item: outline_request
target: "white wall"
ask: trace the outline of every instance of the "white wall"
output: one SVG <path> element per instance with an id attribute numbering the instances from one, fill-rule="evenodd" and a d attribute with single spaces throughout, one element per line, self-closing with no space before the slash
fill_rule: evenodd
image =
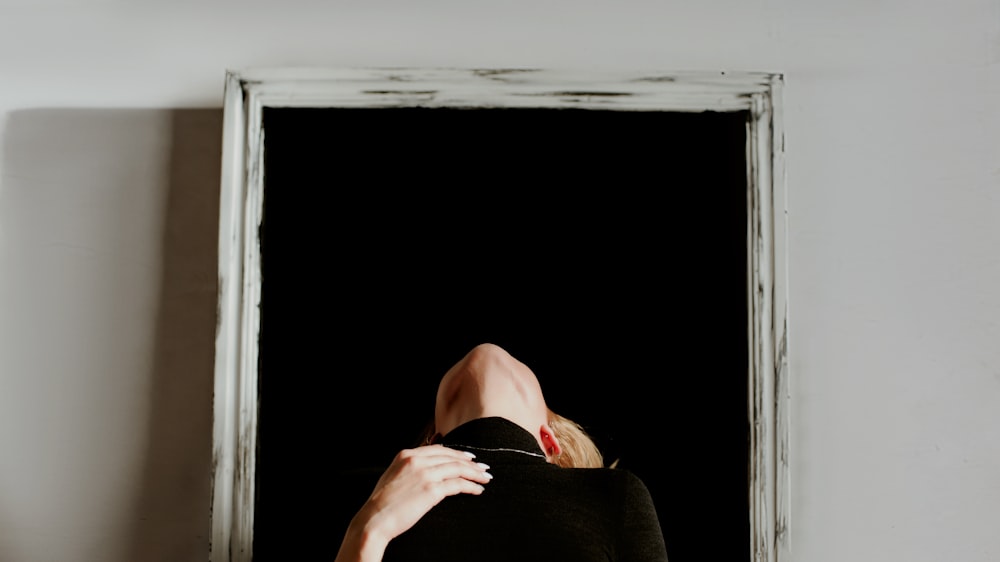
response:
<path id="1" fill-rule="evenodd" d="M 259 66 L 416 66 L 666 70 L 759 70 L 785 73 L 792 380 L 792 550 L 795 562 L 1000 560 L 1000 153 L 1000 0 L 904 1 L 703 0 L 686 2 L 452 1 L 190 3 L 2 0 L 0 15 L 0 560 L 14 562 L 202 561 L 207 553 L 218 192 L 222 86 L 226 69 Z"/>

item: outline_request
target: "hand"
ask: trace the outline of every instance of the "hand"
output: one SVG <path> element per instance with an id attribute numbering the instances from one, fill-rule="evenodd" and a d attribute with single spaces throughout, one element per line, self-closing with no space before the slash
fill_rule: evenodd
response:
<path id="1" fill-rule="evenodd" d="M 388 542 L 412 527 L 421 517 L 446 497 L 462 493 L 479 495 L 492 477 L 487 471 L 488 466 L 474 461 L 469 454 L 439 445 L 430 445 L 400 451 L 380 478 L 369 498 L 352 520 L 337 558 L 338 562 L 362 560 L 380 560 Z"/>

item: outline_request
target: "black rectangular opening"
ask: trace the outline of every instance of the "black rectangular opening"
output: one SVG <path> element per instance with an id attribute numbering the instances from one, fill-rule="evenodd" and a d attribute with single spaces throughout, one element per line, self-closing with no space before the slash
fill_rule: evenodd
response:
<path id="1" fill-rule="evenodd" d="M 536 372 L 552 409 L 583 424 L 592 434 L 608 460 L 641 476 L 654 497 L 671 560 L 749 560 L 748 445 L 747 211 L 746 112 L 682 112 L 475 108 L 265 108 L 263 117 L 265 198 L 261 230 L 262 278 L 258 443 L 254 545 L 254 562 L 325 556 L 396 451 L 412 445 L 432 412 L 437 379 L 473 345 L 486 341 L 501 344 Z"/>

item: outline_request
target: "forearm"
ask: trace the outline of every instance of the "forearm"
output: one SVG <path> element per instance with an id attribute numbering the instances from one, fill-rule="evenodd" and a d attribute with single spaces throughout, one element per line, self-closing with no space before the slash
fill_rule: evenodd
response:
<path id="1" fill-rule="evenodd" d="M 364 517 L 364 513 L 359 513 L 352 521 L 344 537 L 338 552 L 335 562 L 380 562 L 389 542 L 378 532 L 372 528 L 371 521 Z"/>

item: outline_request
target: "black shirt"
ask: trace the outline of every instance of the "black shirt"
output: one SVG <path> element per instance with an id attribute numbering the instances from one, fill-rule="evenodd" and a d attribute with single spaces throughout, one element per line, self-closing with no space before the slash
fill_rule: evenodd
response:
<path id="1" fill-rule="evenodd" d="M 463 561 L 571 561 L 575 562 L 620 561 L 666 562 L 667 555 L 656 512 L 647 488 L 639 478 L 627 470 L 604 468 L 563 468 L 547 462 L 534 437 L 518 425 L 503 418 L 493 417 L 473 420 L 454 429 L 440 440 L 442 445 L 475 453 L 477 461 L 488 464 L 494 477 L 480 496 L 461 494 L 446 498 L 429 512 L 412 528 L 389 543 L 383 562 L 430 560 L 440 562 Z"/>

